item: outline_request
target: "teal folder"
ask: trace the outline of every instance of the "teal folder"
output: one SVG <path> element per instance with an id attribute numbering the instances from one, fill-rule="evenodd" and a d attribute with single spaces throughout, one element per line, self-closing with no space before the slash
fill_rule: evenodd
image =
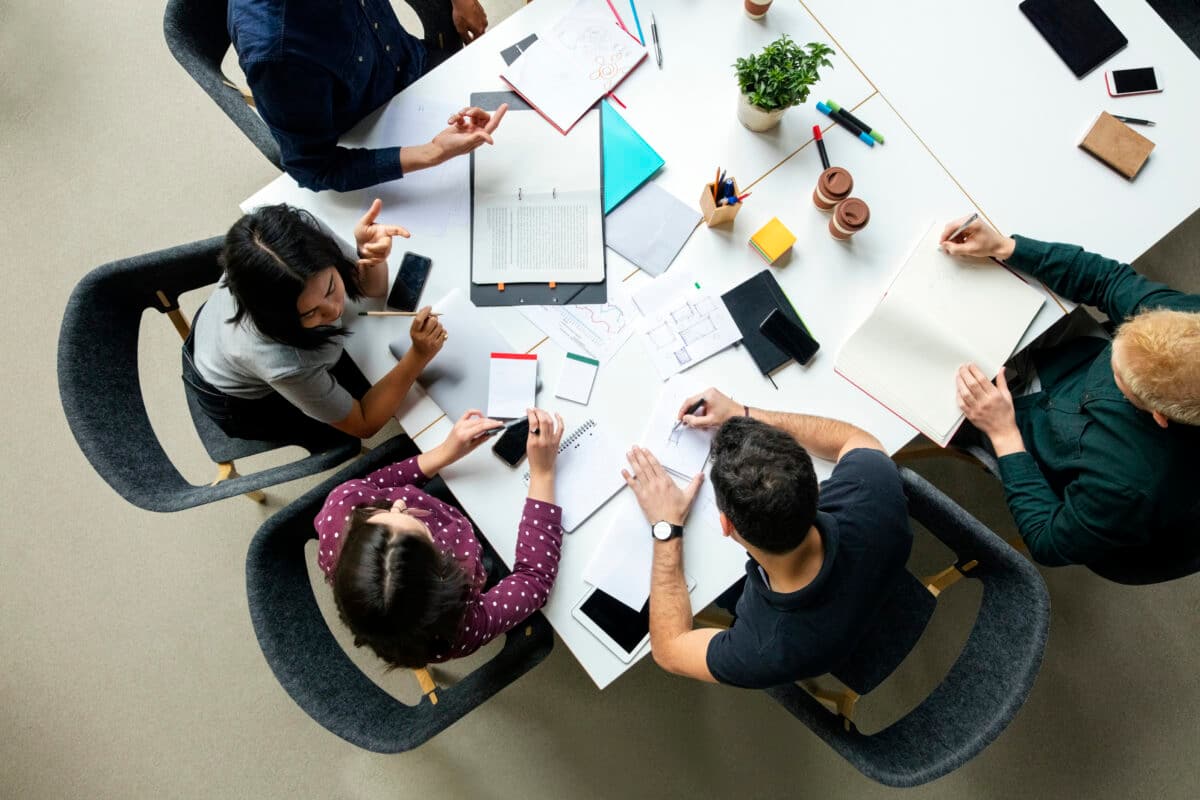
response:
<path id="1" fill-rule="evenodd" d="M 663 166 L 664 161 L 611 105 L 608 100 L 602 100 L 601 107 L 602 143 L 603 151 L 604 213 L 608 214 Z"/>

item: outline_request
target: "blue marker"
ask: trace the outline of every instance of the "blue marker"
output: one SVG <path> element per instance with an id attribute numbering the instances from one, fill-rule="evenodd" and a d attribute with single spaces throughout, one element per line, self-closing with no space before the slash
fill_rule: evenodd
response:
<path id="1" fill-rule="evenodd" d="M 816 106 L 818 110 L 833 120 L 838 124 L 856 136 L 869 146 L 874 147 L 876 143 L 874 139 L 867 133 L 854 123 L 848 119 L 840 112 L 833 111 L 829 106 L 822 102 L 817 102 Z"/>
<path id="2" fill-rule="evenodd" d="M 642 43 L 642 47 L 646 47 L 646 37 L 642 35 L 642 21 L 638 19 L 637 10 L 637 6 L 633 5 L 633 0 L 629 0 L 629 7 L 633 9 L 633 24 L 637 26 L 638 36 Z"/>

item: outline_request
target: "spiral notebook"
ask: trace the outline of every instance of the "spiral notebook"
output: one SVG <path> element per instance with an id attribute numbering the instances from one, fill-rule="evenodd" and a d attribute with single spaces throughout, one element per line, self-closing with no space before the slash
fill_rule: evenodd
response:
<path id="1" fill-rule="evenodd" d="M 596 421 L 590 418 L 563 436 L 558 452 L 555 476 L 555 500 L 563 511 L 563 531 L 571 532 L 596 511 L 626 484 L 620 470 L 627 465 L 622 452 L 605 438 Z M 530 482 L 530 475 L 527 470 L 522 477 L 526 487 Z"/>

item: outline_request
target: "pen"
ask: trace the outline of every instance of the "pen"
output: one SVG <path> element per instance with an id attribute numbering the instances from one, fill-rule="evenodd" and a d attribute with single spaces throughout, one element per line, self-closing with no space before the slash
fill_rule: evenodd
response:
<path id="1" fill-rule="evenodd" d="M 854 115 L 848 110 L 831 100 L 827 100 L 826 105 L 832 109 L 835 113 L 841 113 L 848 119 L 859 127 L 878 143 L 883 144 L 884 140 L 883 136 L 876 131 L 870 126 Z"/>
<path id="2" fill-rule="evenodd" d="M 1155 122 L 1148 120 L 1136 118 L 1132 118 L 1116 115 L 1112 115 L 1115 119 L 1128 124 L 1133 124 L 1149 126 L 1155 126 Z"/>
<path id="3" fill-rule="evenodd" d="M 813 131 L 814 137 L 816 141 L 822 165 L 824 169 L 830 169 L 830 164 L 829 159 L 823 139 L 821 129 L 819 125 L 813 125 Z"/>
<path id="4" fill-rule="evenodd" d="M 877 142 L 857 125 L 848 119 L 840 112 L 835 112 L 827 105 L 821 102 L 816 103 L 817 109 L 828 116 L 841 126 L 855 135 L 862 141 L 869 146 L 873 147 Z"/>
<path id="5" fill-rule="evenodd" d="M 952 241 L 964 232 L 972 223 L 978 219 L 979 215 L 977 212 L 971 215 L 961 224 L 947 237 L 947 241 Z M 938 250 L 941 250 L 940 245 Z"/>
<path id="6" fill-rule="evenodd" d="M 357 316 L 364 317 L 415 317 L 420 313 L 413 311 L 359 311 Z M 438 317 L 442 316 L 440 312 L 430 313 L 430 316 Z"/>
<path id="7" fill-rule="evenodd" d="M 644 46 L 644 36 L 640 25 L 640 21 L 634 1 L 635 0 L 630 0 L 630 4 L 638 35 L 641 44 Z"/>
<path id="8" fill-rule="evenodd" d="M 655 49 L 657 65 L 660 70 L 662 69 L 662 53 L 658 35 L 655 17 L 654 13 L 652 11 L 652 22 L 651 26 L 652 34 L 652 38 Z"/>
<path id="9" fill-rule="evenodd" d="M 692 415 L 704 405 L 706 400 L 702 397 L 687 408 L 684 415 Z M 671 430 L 672 435 L 682 424 L 682 419 L 675 422 L 675 424 Z"/>
<path id="10" fill-rule="evenodd" d="M 490 437 L 504 432 L 516 425 L 527 421 L 527 417 L 520 417 L 503 423 L 501 427 L 492 428 L 474 436 L 475 439 Z"/>

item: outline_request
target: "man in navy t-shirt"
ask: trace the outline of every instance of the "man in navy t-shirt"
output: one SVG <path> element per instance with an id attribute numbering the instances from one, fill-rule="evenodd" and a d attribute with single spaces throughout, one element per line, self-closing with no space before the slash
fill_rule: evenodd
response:
<path id="1" fill-rule="evenodd" d="M 628 456 L 633 470 L 624 472 L 650 524 L 655 541 L 650 601 L 650 634 L 653 657 L 665 670 L 689 677 L 748 688 L 766 688 L 828 673 L 848 656 L 905 567 L 913 539 L 898 470 L 875 437 L 848 423 L 818 417 L 748 408 L 711 388 L 683 403 L 679 420 L 696 428 L 720 427 L 712 444 L 711 475 L 723 533 L 748 550 L 747 575 L 733 626 L 726 631 L 692 628 L 692 611 L 683 568 L 682 525 L 704 475 L 681 491 L 650 452 L 636 447 Z M 810 454 L 837 462 L 831 477 L 818 487 Z M 701 414 L 685 412 L 702 399 Z"/>

